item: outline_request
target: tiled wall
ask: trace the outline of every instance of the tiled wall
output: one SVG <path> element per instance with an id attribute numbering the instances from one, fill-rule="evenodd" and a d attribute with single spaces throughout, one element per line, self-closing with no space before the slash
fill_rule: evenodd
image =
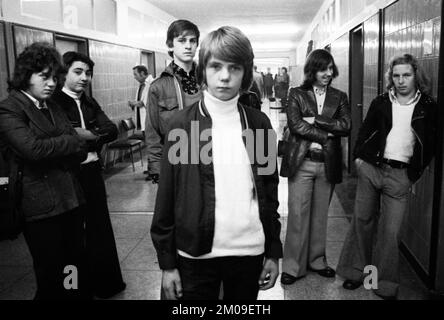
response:
<path id="1" fill-rule="evenodd" d="M 159 77 L 169 63 L 172 59 L 168 54 L 164 54 L 162 53 L 156 52 L 155 57 L 155 63 L 156 73 L 156 77 Z"/>
<path id="2" fill-rule="evenodd" d="M 364 22 L 364 62 L 363 85 L 363 120 L 364 120 L 371 102 L 378 94 L 378 85 L 379 45 L 380 47 L 379 38 L 379 14 L 376 15 Z"/>
<path id="3" fill-rule="evenodd" d="M 349 56 L 350 44 L 349 33 L 346 33 L 331 44 L 331 53 L 333 56 L 339 72 L 339 76 L 332 82 L 332 86 L 347 93 L 347 96 L 350 97 L 349 92 Z M 348 138 L 342 138 L 342 142 L 343 164 L 348 168 L 348 153 L 349 147 Z"/>
<path id="4" fill-rule="evenodd" d="M 89 48 L 91 60 L 95 61 L 94 74 L 92 85 L 93 96 L 97 100 L 108 117 L 116 122 L 122 119 L 131 117 L 133 113 L 128 106 L 128 100 L 134 100 L 138 86 L 137 82 L 134 80 L 132 68 L 140 62 L 140 51 L 137 49 L 121 46 L 95 41 L 89 41 Z"/>
<path id="5" fill-rule="evenodd" d="M 8 77 L 7 68 L 7 58 L 5 43 L 4 24 L 0 22 L 0 100 L 4 99 L 7 95 L 7 84 L 6 82 Z"/>
<path id="6" fill-rule="evenodd" d="M 433 95 L 436 99 L 438 86 L 439 52 L 439 43 L 441 20 L 441 0 L 401 0 L 385 9 L 385 30 L 384 65 L 386 70 L 390 57 L 404 53 L 414 54 L 432 81 Z M 403 241 L 426 271 L 429 269 L 429 259 L 431 236 L 431 229 L 434 180 L 434 165 L 432 164 L 425 172 L 422 177 L 413 187 L 409 199 L 409 208 L 403 230 Z"/>

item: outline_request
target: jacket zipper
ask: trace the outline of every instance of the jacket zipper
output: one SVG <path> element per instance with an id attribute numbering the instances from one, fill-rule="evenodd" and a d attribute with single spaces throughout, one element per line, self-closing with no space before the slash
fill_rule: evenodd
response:
<path id="1" fill-rule="evenodd" d="M 378 131 L 379 130 L 377 130 L 373 132 L 370 137 L 365 140 L 363 144 L 363 145 L 367 143 Z"/>

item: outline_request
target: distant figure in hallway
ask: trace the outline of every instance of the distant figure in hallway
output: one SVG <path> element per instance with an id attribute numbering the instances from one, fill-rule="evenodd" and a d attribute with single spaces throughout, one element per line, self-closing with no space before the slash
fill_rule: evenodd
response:
<path id="1" fill-rule="evenodd" d="M 288 220 L 286 237 L 284 247 L 281 282 L 286 285 L 291 284 L 305 276 L 308 270 L 315 272 L 324 277 L 335 277 L 335 271 L 328 265 L 326 255 L 326 244 L 328 211 L 335 184 L 342 182 L 342 157 L 341 138 L 349 134 L 351 126 L 350 110 L 347 95 L 343 92 L 334 88 L 330 85 L 333 79 L 338 76 L 338 71 L 333 58 L 327 50 L 315 50 L 308 56 L 304 68 L 304 82 L 300 87 L 290 88 L 287 116 L 289 134 L 288 139 L 288 147 L 283 157 L 281 169 L 281 176 L 288 177 Z"/>
<path id="2" fill-rule="evenodd" d="M 149 89 L 148 100 L 149 107 L 146 128 L 146 138 L 148 153 L 148 176 L 145 180 L 150 180 L 154 183 L 158 183 L 160 172 L 160 163 L 162 156 L 162 148 L 164 144 L 167 127 L 172 116 L 178 111 L 190 106 L 201 98 L 201 91 L 196 80 L 196 66 L 193 60 L 198 46 L 200 34 L 197 26 L 191 22 L 186 20 L 176 20 L 168 27 L 166 44 L 168 48 L 168 54 L 174 59 L 161 74 L 160 76 L 153 81 Z"/>
<path id="3" fill-rule="evenodd" d="M 273 97 L 273 89 L 274 81 L 273 76 L 271 73 L 270 68 L 267 68 L 267 74 L 264 75 L 264 81 L 265 97 L 268 99 L 272 97 Z"/>
<path id="4" fill-rule="evenodd" d="M 81 299 L 81 293 L 83 289 L 81 259 L 83 244 L 83 219 L 79 208 L 85 201 L 76 173 L 80 168 L 80 163 L 87 158 L 87 146 L 73 128 L 60 106 L 48 100 L 55 90 L 58 79 L 63 78 L 64 71 L 59 52 L 47 43 L 34 43 L 23 50 L 16 60 L 12 78 L 9 82 L 9 96 L 0 103 L 0 149 L 11 170 L 9 177 L 13 195 L 19 195 L 16 204 L 24 218 L 23 232 L 25 240 L 31 254 L 37 289 L 34 299 L 43 300 Z M 66 290 L 64 286 L 64 268 L 69 265 L 77 267 L 79 277 L 78 290 Z"/>
<path id="5" fill-rule="evenodd" d="M 253 77 L 253 81 L 257 86 L 257 91 L 259 100 L 262 101 L 262 100 L 264 96 L 264 83 L 262 74 L 257 71 L 257 66 L 254 66 Z"/>
<path id="6" fill-rule="evenodd" d="M 289 82 L 290 82 L 286 67 L 283 67 L 278 69 L 278 73 L 275 77 L 274 81 L 274 85 L 275 97 L 279 99 L 280 99 L 281 105 L 284 109 L 287 105 L 287 94 L 289 87 Z"/>
<path id="7" fill-rule="evenodd" d="M 145 137 L 145 129 L 147 113 L 148 103 L 148 94 L 150 85 L 154 78 L 148 73 L 148 68 L 143 65 L 138 65 L 133 68 L 133 75 L 135 80 L 139 83 L 139 87 L 137 91 L 136 96 L 134 101 L 128 101 L 128 105 L 131 107 L 134 112 L 134 117 L 137 130 L 141 130 L 143 137 Z M 148 160 L 147 162 L 147 170 L 143 173 L 149 175 L 148 166 Z"/>
<path id="8" fill-rule="evenodd" d="M 251 143 L 271 155 L 266 164 L 276 164 L 276 153 L 268 149 L 268 138 L 275 139 L 270 121 L 264 113 L 239 103 L 239 93 L 248 89 L 251 84 L 254 54 L 249 40 L 239 29 L 227 26 L 213 31 L 203 40 L 199 54 L 198 79 L 204 90 L 202 99 L 171 118 L 170 137 L 165 143 L 165 150 L 169 154 L 162 159 L 162 174 L 157 195 L 155 211 L 151 228 L 151 234 L 162 273 L 162 287 L 167 299 L 202 300 L 217 300 L 223 284 L 223 300 L 256 300 L 259 290 L 266 290 L 274 286 L 279 270 L 278 260 L 282 255 L 278 206 L 278 178 L 277 167 L 266 173 L 261 173 L 256 155 L 250 158 L 248 144 L 244 145 L 244 133 L 253 132 Z M 191 149 L 186 148 L 177 155 L 175 133 L 183 134 L 184 141 Z M 207 143 L 191 143 L 195 137 L 210 132 L 206 139 L 211 140 L 211 147 L 207 148 Z M 198 154 L 198 163 L 193 165 L 192 154 Z M 181 157 L 179 163 L 170 161 L 176 157 Z M 266 134 L 254 134 L 259 130 Z M 192 126 L 197 123 L 197 132 Z"/>
<path id="9" fill-rule="evenodd" d="M 141 130 L 144 134 L 145 130 L 146 115 L 146 111 L 148 104 L 148 93 L 150 85 L 154 78 L 149 74 L 146 66 L 142 65 L 138 65 L 133 68 L 133 75 L 135 80 L 139 83 L 139 87 L 137 91 L 136 96 L 134 101 L 128 101 L 128 104 L 134 112 L 134 117 L 136 125 L 136 129 Z"/>
<path id="10" fill-rule="evenodd" d="M 365 265 L 375 265 L 378 271 L 378 288 L 374 290 L 375 294 L 385 299 L 395 299 L 398 293 L 399 283 L 399 233 L 406 212 L 410 187 L 418 180 L 434 156 L 437 131 L 437 105 L 430 96 L 430 84 L 417 60 L 409 53 L 391 59 L 386 76 L 387 92 L 377 97 L 372 101 L 365 120 L 359 131 L 354 154 L 358 175 L 358 180 L 353 219 L 343 247 L 337 270 L 339 275 L 346 279 L 342 287 L 352 290 L 358 288 L 363 282 Z"/>
<path id="11" fill-rule="evenodd" d="M 94 63 L 89 57 L 81 53 L 70 51 L 63 54 L 63 61 L 67 72 L 63 88 L 55 92 L 51 99 L 62 108 L 74 128 L 81 138 L 85 140 L 88 146 L 88 158 L 82 162 L 78 176 L 85 196 L 86 204 L 81 208 L 84 215 L 86 236 L 85 240 L 86 252 L 86 263 L 87 279 L 85 297 L 91 297 L 108 298 L 125 289 L 126 285 L 123 281 L 113 232 L 107 204 L 107 198 L 100 160 L 100 155 L 103 145 L 116 139 L 118 134 L 117 127 L 106 115 L 96 100 L 85 93 L 92 81 Z"/>

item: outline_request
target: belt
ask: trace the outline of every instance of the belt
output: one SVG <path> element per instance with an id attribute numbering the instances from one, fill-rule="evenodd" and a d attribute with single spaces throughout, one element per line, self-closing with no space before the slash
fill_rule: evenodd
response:
<path id="1" fill-rule="evenodd" d="M 313 149 L 309 149 L 306 154 L 305 157 L 305 158 L 310 160 L 314 162 L 324 162 L 324 154 L 322 150 Z"/>
<path id="2" fill-rule="evenodd" d="M 392 167 L 392 168 L 401 169 L 407 168 L 410 165 L 407 163 L 396 160 L 389 159 L 383 158 L 382 161 L 382 163 L 384 163 Z"/>

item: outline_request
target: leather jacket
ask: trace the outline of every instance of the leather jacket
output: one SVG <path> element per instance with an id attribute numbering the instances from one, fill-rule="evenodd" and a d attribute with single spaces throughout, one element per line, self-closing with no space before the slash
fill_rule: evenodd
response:
<path id="1" fill-rule="evenodd" d="M 172 63 L 170 63 L 158 78 L 153 81 L 150 86 L 148 96 L 148 103 L 145 129 L 148 158 L 148 170 L 150 174 L 160 174 L 160 164 L 162 156 L 162 150 L 164 142 L 164 138 L 167 132 L 168 125 L 173 115 L 179 111 L 179 104 L 177 92 L 182 90 L 176 87 Z"/>
<path id="2" fill-rule="evenodd" d="M 354 150 L 354 157 L 361 159 L 376 166 L 380 166 L 383 158 L 386 144 L 386 139 L 392 128 L 392 103 L 387 92 L 373 99 L 366 117 L 359 131 L 355 149 Z M 413 112 L 411 124 L 416 140 L 413 155 L 410 160 L 410 164 L 407 170 L 408 177 L 413 182 L 417 181 L 435 154 L 435 144 L 437 133 L 437 105 L 431 97 L 426 94 L 422 93 L 420 99 L 416 105 Z"/>
<path id="3" fill-rule="evenodd" d="M 290 89 L 288 99 L 287 118 L 289 134 L 288 137 L 288 146 L 283 157 L 280 175 L 284 177 L 293 177 L 304 160 L 306 154 L 312 142 L 318 143 L 322 145 L 325 162 L 325 170 L 327 179 L 330 183 L 334 184 L 342 182 L 342 156 L 341 137 L 348 136 L 351 128 L 351 124 L 350 107 L 348 101 L 347 95 L 343 92 L 330 86 L 327 87 L 326 95 L 323 110 L 321 115 L 318 114 L 316 97 L 312 87 L 301 86 Z M 314 124 L 310 124 L 302 118 L 313 117 L 315 118 Z M 329 138 L 328 133 L 334 135 Z"/>

